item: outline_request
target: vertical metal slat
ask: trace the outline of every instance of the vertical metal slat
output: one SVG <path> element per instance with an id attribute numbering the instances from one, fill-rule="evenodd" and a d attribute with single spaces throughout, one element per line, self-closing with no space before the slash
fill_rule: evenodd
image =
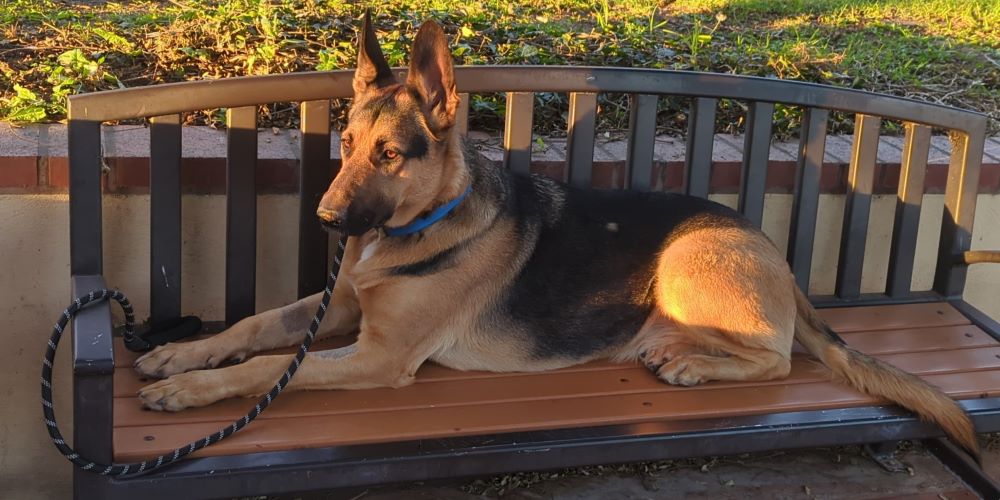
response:
<path id="1" fill-rule="evenodd" d="M 984 149 L 986 121 L 982 119 L 972 126 L 969 133 L 952 133 L 952 148 L 945 194 L 945 213 L 942 224 L 933 289 L 944 297 L 960 297 L 963 291 L 968 267 L 958 264 L 960 256 L 971 247 L 976 198 Z"/>
<path id="2" fill-rule="evenodd" d="M 181 313 L 181 170 L 182 140 L 180 115 L 165 115 L 151 118 L 150 133 L 150 300 L 151 321 L 160 321 L 178 317 Z"/>
<path id="3" fill-rule="evenodd" d="M 256 106 L 227 109 L 227 186 L 226 251 L 226 324 L 231 325 L 255 312 L 256 228 L 256 190 L 255 186 L 257 151 Z"/>
<path id="4" fill-rule="evenodd" d="M 857 298 L 860 294 L 862 273 L 874 180 L 874 173 L 878 147 L 881 118 L 862 114 L 857 114 L 855 122 L 855 128 L 848 177 L 848 190 L 846 199 L 835 291 L 836 295 L 841 298 Z"/>
<path id="5" fill-rule="evenodd" d="M 504 153 L 504 166 L 517 173 L 526 175 L 530 173 L 531 152 L 532 119 L 534 95 L 529 92 L 507 92 L 504 135 L 503 139 Z"/>
<path id="6" fill-rule="evenodd" d="M 649 94 L 634 94 L 629 97 L 631 103 L 629 125 L 629 136 L 626 163 L 628 176 L 627 185 L 629 189 L 640 191 L 649 191 L 651 187 L 652 170 L 655 146 L 656 119 L 658 96 Z"/>
<path id="7" fill-rule="evenodd" d="M 809 287 L 820 183 L 820 177 L 824 159 L 828 113 L 825 109 L 809 108 L 805 113 L 800 134 L 800 141 L 795 184 L 795 193 L 791 215 L 790 231 L 788 243 L 788 260 L 797 284 L 804 292 L 808 293 Z"/>
<path id="8" fill-rule="evenodd" d="M 328 236 L 319 224 L 316 214 L 317 205 L 331 181 L 330 154 L 331 143 L 330 132 L 330 100 L 304 102 L 300 104 L 300 130 L 301 134 L 300 149 L 299 190 L 300 201 L 299 205 L 298 272 L 297 297 L 302 298 L 322 290 L 325 286 L 326 278 L 328 243 Z"/>
<path id="9" fill-rule="evenodd" d="M 898 188 L 886 287 L 886 293 L 892 297 L 900 297 L 909 293 L 911 285 L 919 222 L 932 127 L 907 122 L 905 139 L 901 159 L 900 176 Z"/>
<path id="10" fill-rule="evenodd" d="M 688 117 L 688 128 L 684 174 L 684 183 L 685 193 L 703 198 L 707 198 L 709 192 L 714 141 L 714 121 L 717 103 L 717 99 L 700 97 L 693 100 Z"/>
<path id="11" fill-rule="evenodd" d="M 456 121 L 455 125 L 460 135 L 464 136 L 467 135 L 468 129 L 469 110 L 470 102 L 470 95 L 467 93 L 460 93 L 459 95 L 460 99 L 456 114 Z"/>
<path id="12" fill-rule="evenodd" d="M 741 172 L 741 179 L 738 206 L 740 212 L 758 227 L 762 225 L 764 206 L 764 199 L 769 159 L 770 140 L 775 104 L 764 102 L 752 102 L 748 113 Z"/>
<path id="13" fill-rule="evenodd" d="M 70 237 L 71 275 L 99 275 L 103 273 L 102 252 L 102 207 L 101 202 L 102 188 L 101 135 L 100 122 L 75 119 L 70 119 L 68 127 L 69 170 Z"/>
<path id="14" fill-rule="evenodd" d="M 568 173 L 568 182 L 575 187 L 590 188 L 591 183 L 596 125 L 597 93 L 579 92 L 572 92 L 569 97 L 568 127 L 567 134 L 566 158 Z"/>

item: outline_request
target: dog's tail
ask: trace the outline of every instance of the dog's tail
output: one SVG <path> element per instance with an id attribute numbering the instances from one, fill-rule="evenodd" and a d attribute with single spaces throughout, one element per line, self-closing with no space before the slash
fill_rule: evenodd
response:
<path id="1" fill-rule="evenodd" d="M 973 424 L 970 418 L 952 399 L 935 387 L 918 377 L 847 347 L 842 341 L 819 316 L 803 293 L 795 286 L 797 313 L 795 337 L 811 353 L 820 359 L 833 373 L 835 379 L 842 379 L 855 388 L 869 395 L 886 399 L 914 412 L 922 419 L 939 425 L 948 436 L 978 461 L 980 460 L 979 447 Z"/>

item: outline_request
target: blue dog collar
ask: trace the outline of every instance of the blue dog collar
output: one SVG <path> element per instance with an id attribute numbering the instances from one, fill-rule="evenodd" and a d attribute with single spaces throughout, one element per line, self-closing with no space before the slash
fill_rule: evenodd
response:
<path id="1" fill-rule="evenodd" d="M 471 193 L 472 188 L 471 184 L 462 195 L 439 207 L 423 218 L 418 218 L 406 225 L 394 228 L 384 227 L 383 230 L 386 235 L 392 237 L 409 235 L 423 230 L 447 216 L 451 212 Z"/>

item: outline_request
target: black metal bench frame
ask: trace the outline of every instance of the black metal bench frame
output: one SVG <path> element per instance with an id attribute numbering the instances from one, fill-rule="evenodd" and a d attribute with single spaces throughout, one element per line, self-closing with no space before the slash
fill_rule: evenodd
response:
<path id="1" fill-rule="evenodd" d="M 1000 339 L 1000 325 L 962 300 L 967 270 L 960 257 L 969 249 L 987 120 L 982 114 L 906 99 L 806 83 L 727 75 L 655 70 L 576 67 L 457 67 L 458 89 L 464 93 L 459 124 L 465 126 L 470 93 L 507 92 L 504 165 L 520 173 L 529 171 L 534 92 L 569 92 L 567 156 L 569 183 L 590 186 L 598 92 L 626 93 L 632 95 L 626 182 L 629 189 L 650 190 L 657 98 L 662 95 L 691 97 L 683 186 L 688 194 L 708 196 L 712 154 L 714 113 L 720 97 L 749 102 L 739 201 L 740 212 L 761 224 L 774 102 L 804 107 L 788 253 L 799 286 L 808 287 L 827 125 L 830 110 L 857 114 L 835 294 L 812 299 L 821 306 L 947 301 L 993 337 Z M 866 407 L 832 411 L 787 413 L 729 419 L 608 426 L 190 459 L 149 476 L 121 481 L 76 470 L 73 487 L 77 498 L 135 498 L 212 497 L 291 492 L 595 464 L 741 453 L 775 449 L 933 438 L 941 432 L 892 407 Z M 114 120 L 151 118 L 151 314 L 153 320 L 180 315 L 180 112 L 228 107 L 227 196 L 227 216 L 226 321 L 228 325 L 254 312 L 256 225 L 255 209 L 256 105 L 269 102 L 301 102 L 300 218 L 298 296 L 322 289 L 327 260 L 327 237 L 314 221 L 315 206 L 330 180 L 330 99 L 351 97 L 351 71 L 338 71 L 191 82 L 80 95 L 69 99 L 69 130 L 71 273 L 74 292 L 103 286 L 101 218 L 102 182 L 101 123 Z M 97 461 L 112 461 L 112 389 L 113 358 L 110 305 L 85 309 L 74 319 L 74 447 Z M 880 125 L 883 118 L 907 124 L 885 293 L 861 294 L 861 279 Z M 933 291 L 910 291 L 919 214 L 932 127 L 949 131 L 953 142 Z M 934 439 L 930 447 L 984 496 L 1000 495 L 997 485 L 944 440 Z M 982 433 L 1000 431 L 1000 398 L 962 401 Z M 167 288 L 157 275 L 166 271 L 173 286 Z"/>

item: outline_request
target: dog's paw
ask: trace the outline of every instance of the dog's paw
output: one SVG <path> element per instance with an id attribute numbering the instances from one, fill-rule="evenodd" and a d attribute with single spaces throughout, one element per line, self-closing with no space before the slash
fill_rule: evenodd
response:
<path id="1" fill-rule="evenodd" d="M 689 354 L 701 352 L 697 348 L 685 343 L 672 343 L 668 344 L 664 344 L 646 351 L 639 353 L 639 359 L 651 373 L 657 374 L 661 368 L 675 358 Z"/>
<path id="2" fill-rule="evenodd" d="M 705 360 L 701 356 L 695 355 L 682 356 L 674 358 L 661 365 L 655 372 L 658 378 L 672 385 L 685 386 L 692 386 L 700 384 L 707 381 L 707 368 Z"/>
<path id="3" fill-rule="evenodd" d="M 195 342 L 171 343 L 163 346 L 159 346 L 150 352 L 136 359 L 133 365 L 134 371 L 143 376 L 157 378 L 165 378 L 173 375 L 201 369 L 215 368 L 222 362 L 232 357 L 220 354 L 215 348 L 206 341 L 193 341 Z"/>
<path id="4" fill-rule="evenodd" d="M 174 375 L 144 387 L 137 392 L 143 406 L 151 410 L 176 412 L 187 408 L 204 406 L 215 402 L 226 397 L 220 392 L 219 382 L 210 371 L 195 371 Z"/>

